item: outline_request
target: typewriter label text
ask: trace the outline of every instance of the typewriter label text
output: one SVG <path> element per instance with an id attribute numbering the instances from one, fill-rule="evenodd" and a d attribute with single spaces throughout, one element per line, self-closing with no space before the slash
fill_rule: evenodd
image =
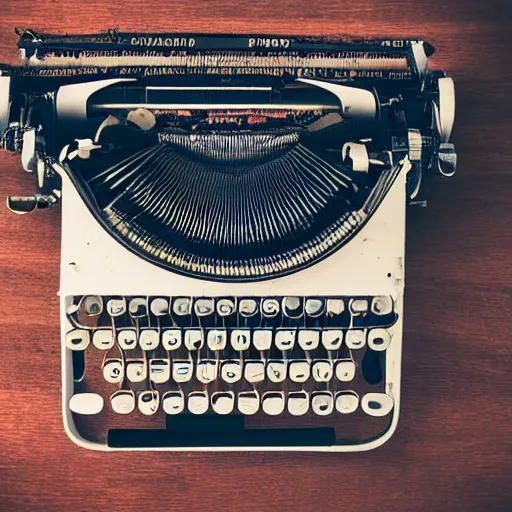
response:
<path id="1" fill-rule="evenodd" d="M 249 48 L 289 48 L 291 44 L 291 40 L 283 38 L 249 38 L 248 42 Z"/>
<path id="2" fill-rule="evenodd" d="M 132 37 L 130 41 L 132 45 L 139 46 L 149 46 L 168 47 L 172 47 L 191 48 L 195 47 L 196 42 L 194 38 L 180 37 Z"/>

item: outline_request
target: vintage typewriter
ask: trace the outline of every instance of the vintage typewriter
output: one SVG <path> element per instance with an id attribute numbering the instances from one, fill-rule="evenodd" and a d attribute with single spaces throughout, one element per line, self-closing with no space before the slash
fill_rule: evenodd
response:
<path id="1" fill-rule="evenodd" d="M 94 449 L 362 451 L 381 446 L 395 431 L 399 413 L 403 314 L 405 215 L 407 204 L 425 205 L 425 185 L 435 175 L 452 176 L 457 158 L 449 139 L 454 119 L 454 81 L 426 66 L 434 47 L 420 40 L 152 34 L 122 33 L 112 29 L 97 35 L 51 35 L 19 30 L 21 65 L 0 67 L 0 130 L 3 149 L 20 152 L 23 170 L 35 174 L 35 195 L 8 198 L 8 208 L 20 214 L 62 202 L 61 306 L 63 415 L 66 432 L 80 446 Z"/>

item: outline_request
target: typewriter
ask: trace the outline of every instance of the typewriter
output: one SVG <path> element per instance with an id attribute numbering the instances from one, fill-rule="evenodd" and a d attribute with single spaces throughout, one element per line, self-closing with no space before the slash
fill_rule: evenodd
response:
<path id="1" fill-rule="evenodd" d="M 404 289 L 404 250 L 406 206 L 426 204 L 426 186 L 436 175 L 453 176 L 457 157 L 450 139 L 455 110 L 453 81 L 440 71 L 429 71 L 428 60 L 435 48 L 421 40 L 122 33 L 115 29 L 93 35 L 55 35 L 19 30 L 20 65 L 0 67 L 0 131 L 2 148 L 20 153 L 23 170 L 34 174 L 35 194 L 7 198 L 8 209 L 21 214 L 62 203 L 61 281 L 60 286 L 63 420 L 67 434 L 78 446 L 98 450 L 243 450 L 362 451 L 381 446 L 395 431 L 399 415 Z"/>

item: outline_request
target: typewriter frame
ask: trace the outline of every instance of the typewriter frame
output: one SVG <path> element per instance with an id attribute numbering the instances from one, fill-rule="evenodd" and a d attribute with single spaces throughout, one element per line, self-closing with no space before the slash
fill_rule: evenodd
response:
<path id="1" fill-rule="evenodd" d="M 275 279 L 250 283 L 216 282 L 187 277 L 160 268 L 135 256 L 107 233 L 93 217 L 64 170 L 60 168 L 63 194 L 61 276 L 60 296 L 61 310 L 62 393 L 62 408 L 65 431 L 72 441 L 81 447 L 101 451 L 157 450 L 162 451 L 309 451 L 336 452 L 367 451 L 381 446 L 394 434 L 398 423 L 400 400 L 401 353 L 403 318 L 405 222 L 406 201 L 405 178 L 411 166 L 407 157 L 400 164 L 402 169 L 377 211 L 349 243 L 324 260 L 299 272 Z M 65 313 L 71 295 L 91 294 L 142 295 L 162 295 L 163 290 L 175 290 L 175 295 L 196 296 L 238 296 L 242 291 L 243 296 L 310 295 L 307 283 L 315 282 L 313 295 L 391 295 L 399 318 L 391 329 L 392 341 L 386 352 L 386 392 L 395 400 L 389 428 L 379 436 L 368 441 L 324 446 L 233 446 L 153 447 L 115 447 L 86 440 L 77 432 L 68 403 L 73 391 L 72 351 L 65 345 L 65 333 L 70 328 Z M 339 276 L 344 281 L 342 285 L 329 278 L 339 265 L 351 270 Z M 74 227 L 77 222 L 84 228 L 78 233 Z M 125 277 L 129 268 L 130 285 Z M 159 283 L 152 286 L 147 283 Z"/>

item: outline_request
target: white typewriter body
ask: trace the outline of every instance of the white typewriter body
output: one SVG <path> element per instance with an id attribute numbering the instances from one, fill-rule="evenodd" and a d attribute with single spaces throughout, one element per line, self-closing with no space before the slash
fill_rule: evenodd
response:
<path id="1" fill-rule="evenodd" d="M 79 446 L 101 451 L 137 449 L 144 450 L 149 448 L 112 448 L 105 444 L 94 443 L 82 438 L 75 427 L 69 403 L 73 390 L 72 352 L 66 345 L 65 336 L 71 327 L 66 315 L 70 295 L 165 295 L 205 297 L 240 296 L 311 296 L 350 295 L 392 296 L 398 319 L 391 329 L 392 341 L 386 351 L 386 393 L 395 401 L 388 430 L 379 437 L 363 444 L 319 446 L 171 447 L 152 447 L 151 450 L 185 451 L 325 451 L 338 452 L 371 450 L 383 444 L 393 435 L 399 419 L 405 248 L 405 220 L 406 204 L 405 181 L 410 165 L 405 161 L 402 171 L 375 214 L 349 243 L 322 261 L 306 269 L 281 278 L 251 283 L 226 283 L 190 278 L 164 270 L 141 259 L 126 249 L 109 235 L 95 220 L 71 182 L 63 172 L 61 279 L 60 283 L 62 350 L 62 404 L 65 429 L 70 438 Z"/>

